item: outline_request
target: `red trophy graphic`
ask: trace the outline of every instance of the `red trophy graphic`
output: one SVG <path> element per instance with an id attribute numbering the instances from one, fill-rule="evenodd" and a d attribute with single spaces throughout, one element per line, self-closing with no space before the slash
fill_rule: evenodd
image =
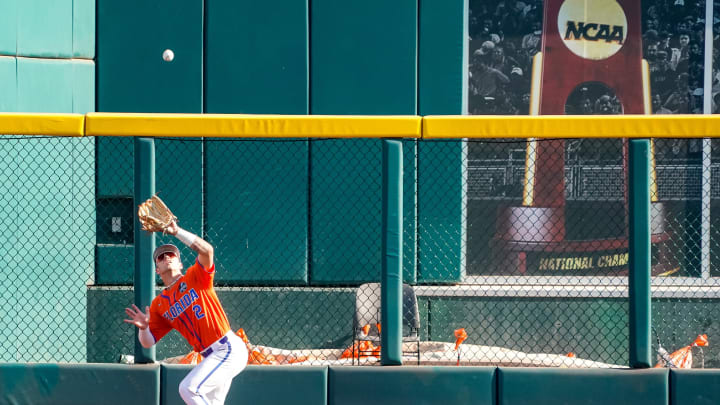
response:
<path id="1" fill-rule="evenodd" d="M 561 115 L 567 113 L 568 101 L 577 98 L 578 91 L 593 87 L 607 89 L 604 94 L 587 107 L 588 114 L 650 114 L 649 78 L 647 64 L 642 57 L 641 16 L 640 0 L 545 0 L 542 48 L 534 59 L 530 115 Z M 500 208 L 496 235 L 493 239 L 494 249 L 503 259 L 502 269 L 517 270 L 522 274 L 547 275 L 578 275 L 617 274 L 627 270 L 627 234 L 610 237 L 568 239 L 565 189 L 565 140 L 548 140 L 530 139 L 527 144 L 522 205 Z M 673 271 L 664 256 L 664 243 L 669 237 L 664 229 L 662 204 L 653 202 L 652 239 L 655 252 L 654 274 Z M 625 204 L 627 208 L 627 141 L 623 141 L 622 152 Z M 653 201 L 657 198 L 655 181 L 651 181 Z"/>

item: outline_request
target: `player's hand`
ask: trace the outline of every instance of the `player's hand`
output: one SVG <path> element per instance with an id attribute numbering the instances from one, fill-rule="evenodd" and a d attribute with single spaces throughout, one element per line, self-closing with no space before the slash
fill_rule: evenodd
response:
<path id="1" fill-rule="evenodd" d="M 133 324 L 140 329 L 144 329 L 148 328 L 150 316 L 149 312 L 149 308 L 147 306 L 144 314 L 134 303 L 131 308 L 125 308 L 125 313 L 131 318 L 123 321 L 127 323 Z"/>
<path id="2" fill-rule="evenodd" d="M 178 232 L 178 228 L 177 221 L 173 221 L 164 229 L 163 233 L 166 233 L 172 235 L 176 235 Z"/>

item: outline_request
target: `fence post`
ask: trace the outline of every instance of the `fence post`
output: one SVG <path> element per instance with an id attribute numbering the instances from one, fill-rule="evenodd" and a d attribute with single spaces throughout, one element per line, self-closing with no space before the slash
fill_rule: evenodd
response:
<path id="1" fill-rule="evenodd" d="M 402 278 L 403 246 L 402 242 L 403 228 L 403 153 L 401 141 L 383 140 L 382 179 L 382 260 L 381 295 L 381 365 L 402 365 Z"/>
<path id="2" fill-rule="evenodd" d="M 629 180 L 628 184 L 629 196 L 629 327 L 629 340 L 630 368 L 646 368 L 651 367 L 651 270 L 650 182 L 650 145 L 648 139 L 634 139 L 629 141 Z"/>
<path id="3" fill-rule="evenodd" d="M 155 280 L 154 264 L 152 258 L 152 254 L 155 247 L 155 234 L 142 231 L 137 216 L 137 212 L 135 209 L 134 221 L 134 302 L 143 312 L 146 306 L 150 305 L 154 296 Z M 155 155 L 154 140 L 150 138 L 136 138 L 134 140 L 134 206 L 136 207 L 155 193 Z M 136 327 L 135 350 L 135 363 L 154 363 L 156 356 L 155 347 L 144 349 L 136 337 L 138 332 Z"/>

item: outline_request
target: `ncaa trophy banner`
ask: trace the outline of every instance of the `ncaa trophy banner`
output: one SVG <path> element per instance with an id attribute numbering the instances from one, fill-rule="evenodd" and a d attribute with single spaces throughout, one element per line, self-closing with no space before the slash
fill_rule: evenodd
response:
<path id="1" fill-rule="evenodd" d="M 601 114 L 649 114 L 651 105 L 648 67 L 642 56 L 641 5 L 639 0 L 545 0 L 541 51 L 534 57 L 530 110 L 531 115 L 560 115 L 568 113 Z M 622 140 L 625 220 L 625 234 L 612 236 L 593 236 L 593 229 L 583 230 L 581 239 L 568 239 L 565 191 L 565 140 L 530 140 L 527 144 L 522 206 L 499 207 L 496 233 L 491 242 L 499 273 L 516 268 L 520 274 L 537 275 L 620 275 L 627 272 L 628 260 L 627 215 L 627 140 Z M 669 235 L 664 226 L 664 212 L 662 204 L 657 202 L 654 166 L 652 172 L 652 229 L 653 275 L 669 274 L 677 270 L 665 253 Z M 584 102 L 588 108 L 572 110 L 569 106 Z"/>

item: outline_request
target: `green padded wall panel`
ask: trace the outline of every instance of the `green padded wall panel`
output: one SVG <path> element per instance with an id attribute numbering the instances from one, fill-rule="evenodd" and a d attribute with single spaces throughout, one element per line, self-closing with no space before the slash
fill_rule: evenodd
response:
<path id="1" fill-rule="evenodd" d="M 331 140 L 320 142 L 311 142 L 311 250 L 311 280 L 312 284 L 349 282 L 380 281 L 381 270 L 381 140 Z"/>
<path id="2" fill-rule="evenodd" d="M 375 367 L 330 367 L 328 378 L 328 405 L 363 405 L 367 404 L 422 405 L 472 404 L 485 405 L 495 405 L 496 376 L 494 367 L 417 367 L 407 368 L 387 367 L 383 368 Z"/>
<path id="3" fill-rule="evenodd" d="M 73 19 L 72 23 L 73 35 L 73 58 L 78 58 L 93 59 L 95 55 L 95 35 L 96 31 L 95 20 L 95 8 L 96 0 L 73 0 Z"/>
<path id="4" fill-rule="evenodd" d="M 73 112 L 73 83 L 74 77 L 73 62 L 69 60 L 26 58 L 17 58 L 17 111 L 38 112 Z"/>
<path id="5" fill-rule="evenodd" d="M 100 245 L 96 247 L 96 273 L 95 284 L 100 285 L 132 285 L 134 278 L 134 245 Z"/>
<path id="6" fill-rule="evenodd" d="M 111 112 L 174 112 L 197 113 L 202 112 L 202 27 L 203 21 L 202 2 L 191 0 L 162 0 L 149 2 L 141 0 L 118 1 L 112 0 L 97 0 L 97 89 L 98 111 Z M 164 49 L 172 49 L 176 58 L 171 62 L 165 62 L 162 57 Z"/>
<path id="7" fill-rule="evenodd" d="M 682 370 L 673 368 L 670 372 L 670 405 L 713 405 L 720 404 L 720 370 L 716 369 L 686 369 Z"/>
<path id="8" fill-rule="evenodd" d="M 307 0 L 285 0 L 270 2 L 261 2 L 249 0 L 206 0 L 205 51 L 205 112 L 213 113 L 308 114 L 308 21 Z"/>
<path id="9" fill-rule="evenodd" d="M 418 109 L 420 115 L 441 115 L 446 114 L 455 115 L 467 113 L 467 49 L 468 27 L 468 0 L 419 0 L 419 14 L 420 12 L 418 39 Z"/>
<path id="10" fill-rule="evenodd" d="M 98 196 L 125 196 L 132 197 L 133 193 L 133 175 L 134 171 L 133 148 L 134 142 L 132 138 L 128 137 L 96 137 L 98 159 L 97 166 L 98 173 L 97 178 L 97 192 Z"/>
<path id="11" fill-rule="evenodd" d="M 206 181 L 206 207 L 208 240 L 215 246 L 215 256 L 219 269 L 217 280 L 225 282 L 249 284 L 287 283 L 294 284 L 307 284 L 308 174 L 307 141 L 245 141 L 231 142 L 207 140 Z"/>
<path id="12" fill-rule="evenodd" d="M 17 54 L 21 56 L 62 58 L 71 58 L 73 54 L 73 0 L 55 0 L 51 1 L 41 0 L 23 0 L 17 2 Z"/>
<path id="13" fill-rule="evenodd" d="M 418 282 L 462 282 L 465 264 L 465 220 L 466 194 L 465 147 L 460 143 L 426 141 L 419 144 L 418 189 Z M 467 48 L 468 0 L 420 0 L 418 75 L 419 115 L 457 115 L 467 113 Z"/>
<path id="14" fill-rule="evenodd" d="M 463 142 L 437 142 L 429 140 L 419 143 L 418 174 L 418 282 L 423 283 L 454 283 L 463 281 L 465 273 L 466 248 L 467 172 L 466 168 L 467 148 Z"/>
<path id="15" fill-rule="evenodd" d="M 18 0 L 3 0 L 0 4 L 0 55 L 16 55 L 17 45 L 17 17 Z"/>
<path id="16" fill-rule="evenodd" d="M 79 113 L 83 114 L 95 111 L 95 62 L 88 60 L 81 60 L 77 59 L 72 62 L 73 76 L 73 95 L 72 100 L 73 104 L 72 109 L 72 113 Z"/>
<path id="17" fill-rule="evenodd" d="M 13 112 L 17 111 L 17 60 L 15 57 L 7 56 L 0 56 L 0 94 L 3 94 L 0 98 L 0 111 L 5 112 Z"/>
<path id="18" fill-rule="evenodd" d="M 624 366 L 628 364 L 628 305 L 626 300 L 614 299 L 560 299 L 504 297 L 429 297 L 430 304 L 431 334 L 429 339 L 435 341 L 454 341 L 453 331 L 462 326 L 468 333 L 467 343 L 501 347 L 532 353 L 565 353 L 572 351 L 580 358 Z"/>
<path id="19" fill-rule="evenodd" d="M 311 60 L 310 64 L 311 88 L 311 114 L 416 114 L 416 54 L 417 2 L 410 0 L 387 1 L 375 0 L 360 2 L 339 2 L 332 0 L 313 0 L 311 4 Z"/>
<path id="20" fill-rule="evenodd" d="M 197 138 L 179 140 L 155 139 L 156 173 L 156 191 L 178 218 L 178 224 L 185 229 L 197 235 L 203 236 L 203 143 Z M 166 243 L 171 243 L 177 245 L 181 253 L 181 259 L 186 269 L 193 264 L 198 254 L 180 242 L 175 236 L 156 234 L 156 246 Z"/>
<path id="21" fill-rule="evenodd" d="M 133 365 L 67 364 L 5 364 L 0 367 L 0 402 L 11 404 L 57 405 L 86 404 L 120 404 L 151 405 L 158 404 L 160 399 L 159 385 L 160 379 L 160 365 Z"/>
<path id="22" fill-rule="evenodd" d="M 498 368 L 498 405 L 512 405 L 516 404 L 553 405 L 559 404 L 570 405 L 603 405 L 610 402 L 617 405 L 667 404 L 669 399 L 668 388 L 668 369 L 623 370 L 615 369 L 561 369 L 539 368 Z"/>
<path id="23" fill-rule="evenodd" d="M 277 404 L 312 405 L 327 405 L 327 389 L 328 371 L 326 367 L 248 366 L 244 371 L 234 378 L 226 399 L 225 403 L 232 404 L 272 405 Z M 182 379 L 188 374 L 192 367 L 183 365 L 163 365 L 161 372 L 162 399 L 161 405 L 183 404 L 178 392 L 178 387 Z"/>

